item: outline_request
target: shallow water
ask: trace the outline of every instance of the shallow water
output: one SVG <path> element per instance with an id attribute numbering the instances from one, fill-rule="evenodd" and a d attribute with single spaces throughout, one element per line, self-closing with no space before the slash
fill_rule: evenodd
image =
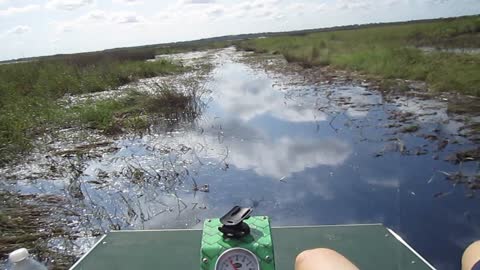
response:
<path id="1" fill-rule="evenodd" d="M 228 48 L 210 56 L 215 66 L 205 87 L 210 92 L 203 97 L 205 104 L 202 116 L 195 120 L 156 130 L 142 136 L 129 136 L 113 141 L 114 150 L 106 152 L 95 158 L 72 161 L 82 173 L 56 177 L 9 181 L 8 189 L 25 194 L 56 194 L 69 197 L 73 207 L 83 210 L 83 218 L 76 223 L 76 227 L 86 231 L 93 228 L 103 231 L 118 229 L 199 228 L 204 218 L 222 215 L 234 205 L 255 207 L 254 214 L 271 216 L 274 226 L 294 225 L 382 223 L 396 231 L 421 254 L 440 269 L 457 269 L 463 247 L 480 236 L 480 211 L 477 197 L 467 198 L 468 191 L 465 187 L 446 181 L 443 172 L 457 172 L 474 173 L 478 164 L 454 165 L 443 158 L 460 149 L 467 149 L 476 146 L 463 137 L 456 135 L 461 124 L 448 116 L 444 102 L 398 97 L 392 102 L 385 101 L 383 96 L 362 86 L 339 83 L 310 85 L 301 82 L 301 78 L 268 72 L 239 61 L 245 56 Z M 413 133 L 403 133 L 398 130 L 415 124 L 420 129 Z M 415 113 L 398 126 L 398 117 L 409 113 Z M 196 56 L 188 54 L 178 56 L 193 62 Z M 423 137 L 433 134 L 440 139 L 432 141 Z M 438 147 L 441 140 L 448 140 L 446 147 Z"/>

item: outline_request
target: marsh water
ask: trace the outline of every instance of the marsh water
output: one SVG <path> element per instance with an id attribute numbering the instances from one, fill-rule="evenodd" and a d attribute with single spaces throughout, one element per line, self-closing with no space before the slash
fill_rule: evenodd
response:
<path id="1" fill-rule="evenodd" d="M 480 212 L 478 195 L 461 183 L 456 185 L 446 177 L 460 171 L 465 175 L 476 175 L 479 166 L 475 161 L 456 163 L 446 159 L 458 151 L 478 147 L 461 133 L 462 123 L 447 113 L 447 105 L 441 98 L 433 100 L 399 96 L 387 98 L 380 93 L 369 89 L 368 84 L 356 84 L 344 80 L 310 83 L 297 73 L 282 74 L 248 61 L 250 55 L 230 49 L 211 52 L 174 55 L 185 62 L 208 61 L 214 66 L 203 80 L 202 111 L 199 117 L 150 128 L 150 132 L 121 136 L 97 147 L 105 150 L 87 157 L 51 155 L 38 151 L 33 158 L 3 172 L 9 179 L 2 179 L 2 188 L 19 194 L 37 194 L 58 196 L 68 200 L 67 206 L 81 214 L 63 219 L 77 236 L 72 253 L 80 255 L 94 243 L 97 235 L 112 229 L 201 228 L 204 218 L 220 216 L 234 205 L 254 207 L 254 214 L 271 216 L 274 226 L 295 225 L 381 223 L 395 231 L 438 269 L 457 269 L 462 250 L 468 243 L 480 237 Z M 66 134 L 65 141 L 49 142 L 51 152 L 73 147 Z M 60 239 L 50 239 L 50 245 L 57 248 L 65 243 Z M 283 64 L 281 60 L 271 58 L 265 65 Z M 45 173 L 54 163 L 56 173 Z M 95 140 L 95 134 L 88 134 L 89 138 Z"/>

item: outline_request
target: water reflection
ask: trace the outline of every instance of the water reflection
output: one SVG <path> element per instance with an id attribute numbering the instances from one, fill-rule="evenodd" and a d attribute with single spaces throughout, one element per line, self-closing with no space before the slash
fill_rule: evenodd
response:
<path id="1" fill-rule="evenodd" d="M 309 122 L 326 120 L 326 114 L 315 112 L 313 102 L 301 104 L 289 101 L 279 91 L 273 91 L 272 82 L 265 74 L 254 74 L 252 70 L 243 65 L 232 63 L 228 63 L 215 73 L 215 78 L 214 92 L 217 99 L 217 105 L 223 110 L 224 114 L 230 115 L 243 121 L 249 121 L 261 115 L 266 114 L 281 120 L 292 122 Z"/>
<path id="2" fill-rule="evenodd" d="M 279 178 L 289 176 L 293 173 L 300 172 L 307 168 L 311 168 L 322 165 L 326 165 L 333 166 L 342 164 L 347 158 L 351 152 L 349 146 L 344 142 L 334 139 L 304 141 L 300 138 L 291 138 L 285 137 L 271 142 L 266 142 L 268 141 L 237 144 L 233 144 L 231 149 L 234 154 L 227 160 L 238 168 L 243 169 L 253 169 L 259 176 L 267 176 Z"/>
<path id="3" fill-rule="evenodd" d="M 299 136 L 283 134 L 276 134 L 272 136 L 257 127 L 238 122 L 232 121 L 238 124 L 229 129 L 231 125 L 221 122 L 218 124 L 222 126 L 221 132 L 218 128 L 212 128 L 198 136 L 192 136 L 192 139 L 198 143 L 207 145 L 209 149 L 219 153 L 228 151 L 227 158 L 221 155 L 216 158 L 221 159 L 239 169 L 246 170 L 253 170 L 260 176 L 265 176 L 276 178 L 287 177 L 294 173 L 322 165 L 336 166 L 342 164 L 348 157 L 351 153 L 351 147 L 344 141 L 334 138 L 313 138 L 306 136 Z"/>
<path id="4" fill-rule="evenodd" d="M 344 224 L 351 223 L 382 223 L 394 229 L 422 254 L 442 269 L 451 269 L 459 259 L 461 250 L 467 242 L 480 237 L 480 209 L 475 205 L 477 198 L 467 199 L 463 189 L 453 186 L 438 175 L 438 171 L 456 171 L 458 166 L 439 159 L 438 155 L 454 151 L 461 146 L 451 143 L 444 149 L 420 136 L 437 130 L 437 136 L 472 146 L 467 140 L 451 136 L 455 131 L 455 122 L 448 118 L 444 102 L 400 98 L 393 102 L 387 101 L 363 87 L 348 85 L 324 85 L 320 88 L 308 85 L 289 85 L 287 80 L 277 74 L 274 78 L 267 73 L 236 62 L 241 55 L 230 49 L 215 54 L 215 67 L 211 80 L 206 86 L 211 92 L 210 101 L 201 119 L 187 125 L 181 125 L 140 137 L 117 139 L 113 145 L 116 150 L 104 153 L 97 158 L 85 160 L 70 160 L 59 164 L 75 173 L 68 173 L 48 179 L 21 180 L 9 188 L 24 193 L 67 194 L 84 219 L 80 226 L 103 230 L 124 229 L 200 228 L 202 219 L 223 215 L 234 204 L 254 207 L 257 214 L 271 215 L 274 225 Z M 391 119 L 392 113 L 410 125 L 420 125 L 420 133 L 398 133 L 398 119 Z M 199 54 L 186 55 L 186 61 L 195 61 Z M 449 195 L 438 199 L 433 195 L 441 191 Z M 424 154 L 411 154 L 416 147 L 421 147 Z M 45 160 L 40 169 L 50 168 L 50 160 Z M 396 144 L 396 151 L 386 151 L 386 146 Z M 384 150 L 381 157 L 377 154 L 380 149 Z M 27 166 L 27 172 L 36 171 Z"/>

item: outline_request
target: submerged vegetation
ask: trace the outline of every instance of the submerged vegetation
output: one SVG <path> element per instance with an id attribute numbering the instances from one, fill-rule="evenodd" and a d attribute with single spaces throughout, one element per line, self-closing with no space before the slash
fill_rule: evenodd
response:
<path id="1" fill-rule="evenodd" d="M 328 31 L 304 35 L 271 37 L 238 42 L 237 46 L 242 49 L 262 53 L 282 54 L 288 62 L 296 62 L 306 67 L 331 65 L 338 68 L 362 71 L 368 74 L 379 75 L 386 79 L 399 78 L 426 81 L 431 89 L 435 91 L 455 91 L 480 97 L 480 55 L 456 53 L 439 50 L 423 51 L 418 47 L 429 46 L 437 49 L 458 48 L 480 48 L 480 16 L 465 17 L 428 22 L 373 26 L 350 30 Z"/>
<path id="2" fill-rule="evenodd" d="M 168 118 L 178 118 L 186 116 L 194 117 L 197 114 L 195 101 L 192 94 L 187 93 L 183 93 L 167 88 L 163 88 L 158 90 L 158 94 L 151 95 L 142 93 L 135 91 L 131 91 L 126 97 L 115 99 L 108 99 L 84 104 L 65 110 L 66 114 L 72 119 L 75 124 L 86 127 L 101 130 L 105 133 L 111 135 L 122 132 L 123 130 L 140 131 L 147 129 L 150 125 L 149 116 L 162 116 Z"/>
<path id="3" fill-rule="evenodd" d="M 182 67 L 165 60 L 151 61 L 144 61 L 153 55 L 149 53 L 132 53 L 128 52 L 123 53 L 87 54 L 51 57 L 31 62 L 0 65 L 0 163 L 8 161 L 18 153 L 30 149 L 33 138 L 50 128 L 70 123 L 78 116 L 77 120 L 92 121 L 94 127 L 104 128 L 110 124 L 113 112 L 124 106 L 121 101 L 109 101 L 88 105 L 73 114 L 60 106 L 57 101 L 62 96 L 98 92 L 117 87 L 141 78 L 153 77 L 163 74 L 170 74 L 182 71 Z M 170 92 L 170 96 L 162 98 L 177 98 Z"/>
<path id="4" fill-rule="evenodd" d="M 64 203 L 64 199 L 59 196 L 48 195 L 44 196 L 28 195 L 19 195 L 1 191 L 0 198 L 0 229 L 2 232 L 2 236 L 0 240 L 0 260 L 6 259 L 8 253 L 15 249 L 24 247 L 29 249 L 32 254 L 36 254 L 40 261 L 50 260 L 46 263 L 54 262 L 57 269 L 67 269 L 75 260 L 75 256 L 63 254 L 52 249 L 48 249 L 48 245 L 45 239 L 64 236 L 67 235 L 65 222 L 62 223 L 60 215 L 65 213 L 68 210 L 58 209 L 58 203 Z M 52 207 L 55 211 L 58 215 L 54 223 L 45 217 L 51 217 Z M 32 204 L 30 200 L 39 200 L 41 204 Z M 71 235 L 70 240 L 76 238 Z"/>

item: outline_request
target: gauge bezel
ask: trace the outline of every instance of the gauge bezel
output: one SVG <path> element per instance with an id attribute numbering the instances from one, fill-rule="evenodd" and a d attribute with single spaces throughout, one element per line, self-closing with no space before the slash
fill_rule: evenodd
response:
<path id="1" fill-rule="evenodd" d="M 226 254 L 236 250 L 243 251 L 249 254 L 254 258 L 254 262 L 258 265 L 258 270 L 261 270 L 261 267 L 259 261 L 257 257 L 254 253 L 247 249 L 238 247 L 234 247 L 236 248 L 232 248 L 228 249 L 221 253 L 221 254 L 217 259 L 215 263 L 215 270 L 218 270 L 217 265 L 218 267 L 218 263 Z"/>

